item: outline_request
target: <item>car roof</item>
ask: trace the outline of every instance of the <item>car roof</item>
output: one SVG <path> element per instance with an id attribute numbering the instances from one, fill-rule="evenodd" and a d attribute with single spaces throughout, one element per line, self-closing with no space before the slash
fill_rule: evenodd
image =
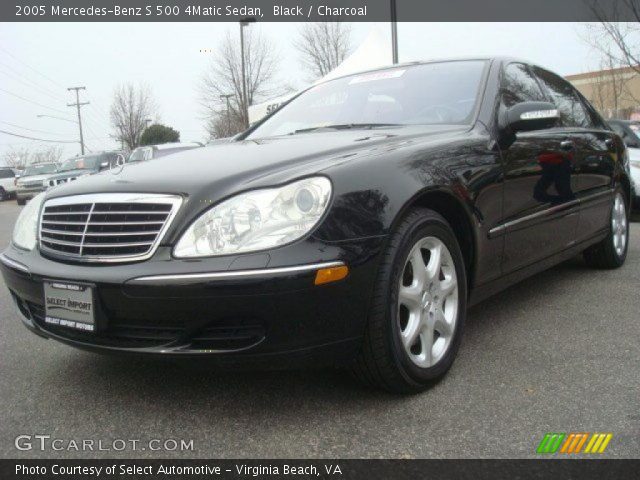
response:
<path id="1" fill-rule="evenodd" d="M 469 61 L 486 61 L 508 63 L 516 62 L 538 67 L 541 68 L 545 68 L 525 59 L 507 56 L 472 56 L 470 57 L 450 57 L 421 60 L 394 64 L 350 73 L 326 80 L 320 83 L 330 82 L 331 81 L 356 75 L 371 73 L 395 69 L 399 68 L 438 63 Z"/>

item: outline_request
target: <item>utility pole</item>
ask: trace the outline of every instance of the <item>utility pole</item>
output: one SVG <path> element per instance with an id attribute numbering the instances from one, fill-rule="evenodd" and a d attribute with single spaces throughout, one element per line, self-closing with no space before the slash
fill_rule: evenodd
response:
<path id="1" fill-rule="evenodd" d="M 81 154 L 84 155 L 85 153 L 85 149 L 83 136 L 81 116 L 80 107 L 84 105 L 88 105 L 90 102 L 79 102 L 79 90 L 87 90 L 83 85 L 79 87 L 69 87 L 67 90 L 69 91 L 74 90 L 76 95 L 76 103 L 66 104 L 70 107 L 74 106 L 77 108 L 77 112 L 79 129 L 80 140 L 81 150 Z"/>

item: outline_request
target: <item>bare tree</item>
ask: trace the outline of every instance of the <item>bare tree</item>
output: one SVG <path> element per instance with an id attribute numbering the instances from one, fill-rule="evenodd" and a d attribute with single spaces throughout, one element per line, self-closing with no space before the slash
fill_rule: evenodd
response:
<path id="1" fill-rule="evenodd" d="M 319 23 L 306 23 L 300 31 L 299 39 L 293 44 L 300 53 L 302 62 L 305 67 L 311 74 L 314 79 L 321 78 L 334 69 L 344 60 L 351 50 L 351 25 L 341 22 L 323 22 Z"/>
<path id="2" fill-rule="evenodd" d="M 146 126 L 145 120 L 154 115 L 156 111 L 156 105 L 150 90 L 148 86 L 144 85 L 135 86 L 131 83 L 120 85 L 115 89 L 114 96 L 110 111 L 110 118 L 114 133 L 112 137 L 128 150 L 132 150 L 138 146 L 140 137 Z"/>
<path id="3" fill-rule="evenodd" d="M 601 53 L 608 63 L 614 66 L 631 67 L 636 73 L 640 74 L 640 0 L 615 0 L 611 3 L 594 0 L 587 0 L 592 11 L 599 21 L 595 24 L 587 24 L 587 39 L 592 46 Z M 634 20 L 623 22 L 618 21 L 624 13 L 625 20 Z"/>
<path id="4" fill-rule="evenodd" d="M 272 43 L 253 27 L 248 29 L 245 34 L 245 65 L 247 89 L 245 98 L 242 86 L 242 62 L 239 42 L 228 32 L 213 58 L 209 71 L 203 76 L 200 87 L 201 101 L 207 115 L 207 128 L 210 134 L 217 137 L 224 129 L 225 136 L 239 132 L 247 128 L 250 124 L 246 114 L 247 107 L 258 101 L 282 93 L 283 89 L 275 87 L 276 66 L 279 60 Z M 226 101 L 221 100 L 221 95 L 230 95 L 228 112 Z"/>
<path id="5" fill-rule="evenodd" d="M 3 156 L 4 163 L 9 167 L 22 169 L 29 163 L 30 151 L 27 147 L 17 148 L 12 147 L 12 148 L 5 152 Z"/>
<path id="6" fill-rule="evenodd" d="M 12 148 L 5 153 L 3 158 L 6 165 L 15 168 L 21 168 L 21 169 L 30 164 L 48 162 L 59 162 L 62 156 L 63 150 L 61 146 L 52 146 L 33 151 L 26 147 L 20 148 Z"/>
<path id="7" fill-rule="evenodd" d="M 626 85 L 626 80 L 622 72 L 612 64 L 613 59 L 609 56 L 604 56 L 601 65 L 601 70 L 606 71 L 606 74 L 596 76 L 593 82 L 591 100 L 598 111 L 606 118 L 620 118 L 625 115 L 622 113 L 621 102 L 623 95 L 628 92 Z"/>

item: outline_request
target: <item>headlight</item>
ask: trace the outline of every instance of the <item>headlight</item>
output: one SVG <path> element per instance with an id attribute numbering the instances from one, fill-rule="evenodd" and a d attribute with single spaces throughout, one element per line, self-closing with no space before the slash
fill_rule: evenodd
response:
<path id="1" fill-rule="evenodd" d="M 318 223 L 328 206 L 331 195 L 331 183 L 326 177 L 313 177 L 294 182 L 279 188 L 255 190 L 232 197 L 202 214 L 187 230 L 179 240 L 174 250 L 174 255 L 179 258 L 213 256 L 259 251 L 293 242 L 306 234 Z"/>
<path id="2" fill-rule="evenodd" d="M 20 214 L 14 226 L 12 241 L 17 247 L 28 250 L 32 250 L 36 245 L 38 221 L 41 208 L 44 198 L 44 191 L 29 201 Z"/>

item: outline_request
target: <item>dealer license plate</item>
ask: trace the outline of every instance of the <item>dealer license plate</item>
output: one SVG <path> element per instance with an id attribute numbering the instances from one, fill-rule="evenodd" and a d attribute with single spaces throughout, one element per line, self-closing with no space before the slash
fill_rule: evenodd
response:
<path id="1" fill-rule="evenodd" d="M 88 331 L 94 331 L 95 327 L 95 314 L 93 290 L 90 286 L 60 282 L 54 282 L 44 281 L 45 308 L 45 323 Z"/>

